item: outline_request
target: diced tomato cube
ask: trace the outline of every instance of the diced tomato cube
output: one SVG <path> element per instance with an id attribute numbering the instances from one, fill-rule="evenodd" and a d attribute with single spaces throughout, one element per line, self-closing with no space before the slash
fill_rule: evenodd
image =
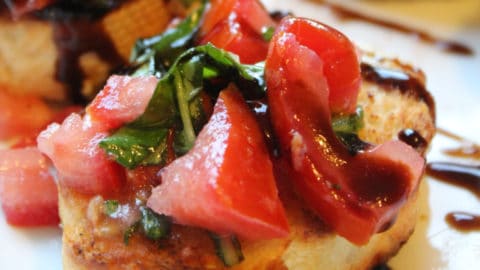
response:
<path id="1" fill-rule="evenodd" d="M 56 183 L 50 173 L 49 162 L 35 147 L 30 147 L 22 149 L 6 150 L 0 150 L 0 198 L 6 219 L 9 224 L 19 226 L 28 226 L 55 225 L 59 224 L 57 189 Z"/>
<path id="2" fill-rule="evenodd" d="M 264 239 L 288 236 L 289 230 L 285 212 L 278 196 L 270 157 L 261 132 L 254 116 L 237 90 L 230 88 L 221 92 L 210 120 L 204 127 L 198 137 L 193 148 L 185 155 L 175 160 L 161 171 L 162 184 L 154 189 L 147 205 L 157 212 L 172 216 L 176 222 L 187 225 L 202 227 L 218 233 L 233 233 L 247 239 Z"/>

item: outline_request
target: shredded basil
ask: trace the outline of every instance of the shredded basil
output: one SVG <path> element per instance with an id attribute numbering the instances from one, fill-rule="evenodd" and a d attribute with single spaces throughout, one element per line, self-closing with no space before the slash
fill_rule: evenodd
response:
<path id="1" fill-rule="evenodd" d="M 333 116 L 332 119 L 332 126 L 335 132 L 350 133 L 357 133 L 364 125 L 363 119 L 364 113 L 362 107 L 358 106 L 353 114 Z"/>
<path id="2" fill-rule="evenodd" d="M 105 214 L 109 216 L 111 216 L 115 214 L 118 211 L 119 207 L 119 202 L 116 200 L 107 200 L 103 202 L 105 203 L 104 204 L 103 209 Z"/>
<path id="3" fill-rule="evenodd" d="M 175 141 L 173 145 L 177 155 L 183 155 L 192 147 L 197 134 L 208 119 L 204 111 L 200 93 L 206 89 L 205 85 L 210 83 L 209 80 L 224 80 L 246 86 L 243 92 L 245 96 L 263 97 L 265 93 L 265 84 L 263 76 L 263 63 L 252 65 L 245 65 L 240 63 L 237 56 L 208 44 L 189 49 L 179 56 L 165 75 L 161 78 L 145 111 L 140 117 L 118 130 L 111 136 L 101 141 L 100 146 L 120 164 L 130 169 L 140 165 L 148 165 L 161 164 L 165 163 L 166 139 L 167 130 L 171 128 L 175 129 Z M 210 96 L 215 97 L 224 86 L 218 88 L 208 87 Z"/>
<path id="4" fill-rule="evenodd" d="M 194 12 L 175 27 L 168 30 L 156 36 L 137 40 L 131 54 L 130 61 L 135 65 L 139 67 L 136 74 L 156 74 L 168 70 L 178 56 L 193 45 L 194 40 L 198 32 L 205 8 L 205 1 L 202 1 L 202 5 Z"/>
<path id="5" fill-rule="evenodd" d="M 170 227 L 171 223 L 169 218 L 166 216 L 157 214 L 149 208 L 145 207 L 141 207 L 140 209 L 142 216 L 140 221 L 141 227 L 143 232 L 146 237 L 152 240 L 157 240 L 161 238 L 167 236 L 170 231 Z"/>
<path id="6" fill-rule="evenodd" d="M 262 30 L 262 38 L 266 41 L 270 41 L 272 38 L 274 34 L 275 30 L 275 28 L 273 27 L 264 27 Z"/>
<path id="7" fill-rule="evenodd" d="M 124 243 L 128 246 L 129 241 L 134 234 L 138 232 L 142 233 L 146 237 L 151 240 L 158 240 L 165 237 L 170 233 L 171 223 L 170 219 L 166 216 L 157 214 L 149 208 L 144 206 L 140 207 L 141 218 L 127 229 L 124 233 Z"/>

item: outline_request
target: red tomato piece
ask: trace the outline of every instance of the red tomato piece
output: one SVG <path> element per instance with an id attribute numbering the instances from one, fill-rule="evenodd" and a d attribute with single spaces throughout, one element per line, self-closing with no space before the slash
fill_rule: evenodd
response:
<path id="1" fill-rule="evenodd" d="M 0 88 L 0 140 L 9 139 L 15 137 L 29 137 L 34 136 L 49 124 L 54 114 L 53 112 L 43 100 L 38 97 L 32 96 L 17 95 L 11 94 Z"/>
<path id="2" fill-rule="evenodd" d="M 329 77 L 324 68 L 330 62 L 338 62 L 330 55 L 335 55 L 336 46 L 322 49 L 331 51 L 325 61 L 317 46 L 322 41 L 315 38 L 315 43 L 307 39 L 320 31 L 327 31 L 321 35 L 326 36 L 330 33 L 334 38 L 338 36 L 336 31 L 329 32 L 328 28 L 307 19 L 287 18 L 281 22 L 279 29 L 273 37 L 266 63 L 266 71 L 267 92 L 271 115 L 271 120 L 276 134 L 279 139 L 283 157 L 288 159 L 293 169 L 293 183 L 298 193 L 319 216 L 340 235 L 357 244 L 366 244 L 373 234 L 383 229 L 394 217 L 403 203 L 417 186 L 424 166 L 424 160 L 414 149 L 399 141 L 392 141 L 352 156 L 336 137 L 331 125 L 331 110 L 329 104 L 329 92 L 334 91 L 329 83 Z M 336 57 L 343 57 L 341 53 Z"/>
<path id="3" fill-rule="evenodd" d="M 265 239 L 288 236 L 289 230 L 288 225 L 283 207 L 278 197 L 271 161 L 262 134 L 254 116 L 237 90 L 230 88 L 221 92 L 210 121 L 204 126 L 197 139 L 193 148 L 185 155 L 175 160 L 161 171 L 162 184 L 154 189 L 147 205 L 157 212 L 172 216 L 177 223 L 201 227 L 223 234 L 233 233 L 247 239 Z"/>
<path id="4" fill-rule="evenodd" d="M 108 80 L 102 91 L 100 91 L 92 102 L 86 109 L 93 122 L 99 122 L 101 126 L 107 130 L 118 128 L 124 124 L 132 121 L 142 114 L 145 110 L 152 96 L 158 82 L 158 79 L 154 76 L 142 76 L 134 77 L 113 75 Z"/>
<path id="5" fill-rule="evenodd" d="M 0 198 L 5 216 L 9 224 L 19 226 L 28 226 L 59 225 L 57 190 L 57 186 L 49 171 L 49 164 L 47 158 L 42 155 L 35 146 L 29 148 L 10 150 L 0 150 Z"/>
<path id="6" fill-rule="evenodd" d="M 213 1 L 210 8 L 206 14 L 202 28 L 200 44 L 205 44 L 209 42 L 218 47 L 234 53 L 240 57 L 240 61 L 244 63 L 254 63 L 265 60 L 268 48 L 268 42 L 263 39 L 262 35 L 264 31 L 270 27 L 276 26 L 263 6 L 256 0 L 228 0 L 226 1 Z"/>
<path id="7" fill-rule="evenodd" d="M 350 113 L 354 112 L 357 102 L 357 98 L 361 81 L 360 66 L 355 46 L 343 34 L 328 26 L 311 20 L 307 20 L 292 18 L 283 20 L 281 29 L 280 31 L 293 34 L 301 45 L 307 47 L 318 55 L 323 63 L 323 73 L 329 88 L 329 102 L 331 111 L 335 113 Z"/>
<path id="8" fill-rule="evenodd" d="M 99 141 L 109 135 L 100 125 L 92 125 L 88 118 L 82 119 L 79 115 L 74 113 L 67 117 L 61 125 L 55 123 L 51 125 L 38 136 L 37 140 L 40 151 L 47 155 L 53 162 L 58 172 L 59 180 L 60 185 L 75 189 L 80 192 L 91 194 L 108 194 L 118 190 L 121 186 L 124 180 L 124 169 L 114 161 L 110 160 L 106 154 L 98 145 Z"/>

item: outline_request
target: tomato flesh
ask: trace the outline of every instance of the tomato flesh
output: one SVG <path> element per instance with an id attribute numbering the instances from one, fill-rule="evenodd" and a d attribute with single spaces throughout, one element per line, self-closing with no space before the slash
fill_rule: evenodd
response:
<path id="1" fill-rule="evenodd" d="M 49 164 L 46 158 L 34 146 L 22 149 L 6 150 L 0 150 L 0 198 L 4 214 L 8 223 L 17 226 L 31 226 L 54 225 L 59 224 L 57 189 L 55 182 L 49 171 Z"/>
<path id="2" fill-rule="evenodd" d="M 276 26 L 263 6 L 256 0 L 228 0 L 226 1 L 212 1 L 211 7 L 206 14 L 204 22 L 201 29 L 202 33 L 199 43 L 202 44 L 211 43 L 218 47 L 234 53 L 240 57 L 240 61 L 244 63 L 256 63 L 265 59 L 268 49 L 268 42 L 263 39 L 262 35 L 264 31 L 270 27 Z"/>
<path id="3" fill-rule="evenodd" d="M 154 76 L 139 76 L 135 77 L 127 76 L 112 75 L 108 80 L 104 87 L 86 109 L 87 113 L 93 122 L 99 122 L 104 130 L 116 129 L 128 122 L 132 121 L 144 112 L 152 96 L 158 82 L 158 79 Z"/>
<path id="4" fill-rule="evenodd" d="M 340 235 L 357 244 L 366 244 L 373 234 L 381 230 L 392 220 L 404 202 L 416 187 L 423 170 L 424 160 L 414 149 L 399 141 L 391 141 L 352 156 L 337 138 L 331 126 L 331 116 L 332 112 L 329 100 L 330 93 L 336 89 L 329 83 L 329 73 L 325 72 L 325 68 L 330 66 L 329 62 L 348 63 L 331 57 L 344 57 L 344 54 L 335 54 L 336 49 L 343 50 L 342 46 L 325 48 L 318 36 L 312 40 L 308 39 L 320 32 L 330 43 L 338 38 L 338 32 L 307 19 L 287 18 L 282 21 L 272 40 L 266 62 L 266 71 L 267 92 L 273 126 L 280 143 L 282 155 L 292 167 L 292 179 L 297 192 L 308 205 L 331 227 Z M 323 58 L 322 50 L 329 50 L 327 57 Z M 345 74 L 352 74 L 357 71 L 345 71 Z M 352 70 L 357 70 L 359 66 L 350 66 Z M 356 101 L 357 97 L 346 97 Z M 341 68 L 347 69 L 348 65 Z"/>
<path id="5" fill-rule="evenodd" d="M 65 119 L 61 125 L 56 123 L 52 124 L 45 130 L 41 132 L 37 139 L 39 150 L 50 158 L 58 171 L 59 183 L 64 186 L 75 189 L 80 192 L 90 194 L 110 194 L 120 189 L 124 180 L 124 169 L 114 161 L 109 159 L 106 153 L 98 146 L 98 142 L 109 134 L 98 125 L 93 125 L 87 117 L 83 118 L 77 114 L 73 113 Z"/>
<path id="6" fill-rule="evenodd" d="M 157 212 L 171 216 L 180 224 L 202 227 L 221 234 L 233 233 L 247 239 L 266 239 L 287 236 L 289 231 L 285 213 L 277 194 L 271 161 L 262 134 L 254 116 L 237 90 L 231 88 L 221 92 L 213 113 L 210 120 L 200 133 L 193 148 L 185 155 L 175 160 L 161 171 L 162 184 L 154 189 L 147 205 Z"/>

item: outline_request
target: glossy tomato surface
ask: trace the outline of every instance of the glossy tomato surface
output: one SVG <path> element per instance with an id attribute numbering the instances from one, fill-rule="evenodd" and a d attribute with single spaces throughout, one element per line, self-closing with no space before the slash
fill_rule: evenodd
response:
<path id="1" fill-rule="evenodd" d="M 46 157 L 41 154 L 36 147 L 28 147 L 28 148 L 8 150 L 0 150 L 0 198 L 4 214 L 8 223 L 17 226 L 30 226 L 59 225 L 57 186 L 50 172 L 49 163 Z"/>
<path id="2" fill-rule="evenodd" d="M 162 184 L 155 188 L 148 202 L 148 206 L 156 212 L 172 216 L 176 222 L 187 225 L 202 227 L 221 234 L 233 233 L 247 239 L 266 239 L 287 236 L 289 231 L 285 213 L 277 194 L 271 161 L 262 134 L 254 116 L 237 90 L 231 88 L 221 92 L 210 120 L 199 134 L 194 146 L 186 155 L 175 160 L 161 171 Z"/>
<path id="3" fill-rule="evenodd" d="M 270 17 L 268 13 L 262 5 L 256 0 L 227 0 L 225 1 L 212 1 L 201 28 L 201 37 L 199 43 L 202 44 L 211 43 L 218 47 L 234 53 L 238 55 L 242 63 L 254 63 L 265 60 L 268 48 L 268 42 L 263 37 L 264 32 L 276 25 Z"/>
<path id="4" fill-rule="evenodd" d="M 331 123 L 332 113 L 330 95 L 340 85 L 348 85 L 357 78 L 340 83 L 331 84 L 328 80 L 337 76 L 324 70 L 329 69 L 334 73 L 341 71 L 345 74 L 357 74 L 359 68 L 354 53 L 350 54 L 351 61 L 343 60 L 344 41 L 337 31 L 310 20 L 297 18 L 286 18 L 281 23 L 272 40 L 266 62 L 266 71 L 267 91 L 272 123 L 280 144 L 282 158 L 287 160 L 293 170 L 292 180 L 299 196 L 331 227 L 340 235 L 357 244 L 365 244 L 375 232 L 382 230 L 395 216 L 401 205 L 416 187 L 423 170 L 424 160 L 413 148 L 399 141 L 391 141 L 379 146 L 368 148 L 356 154 L 351 154 L 335 135 Z M 342 98 L 355 105 L 358 88 L 353 91 L 344 91 Z M 338 66 L 330 63 L 343 63 Z"/>

